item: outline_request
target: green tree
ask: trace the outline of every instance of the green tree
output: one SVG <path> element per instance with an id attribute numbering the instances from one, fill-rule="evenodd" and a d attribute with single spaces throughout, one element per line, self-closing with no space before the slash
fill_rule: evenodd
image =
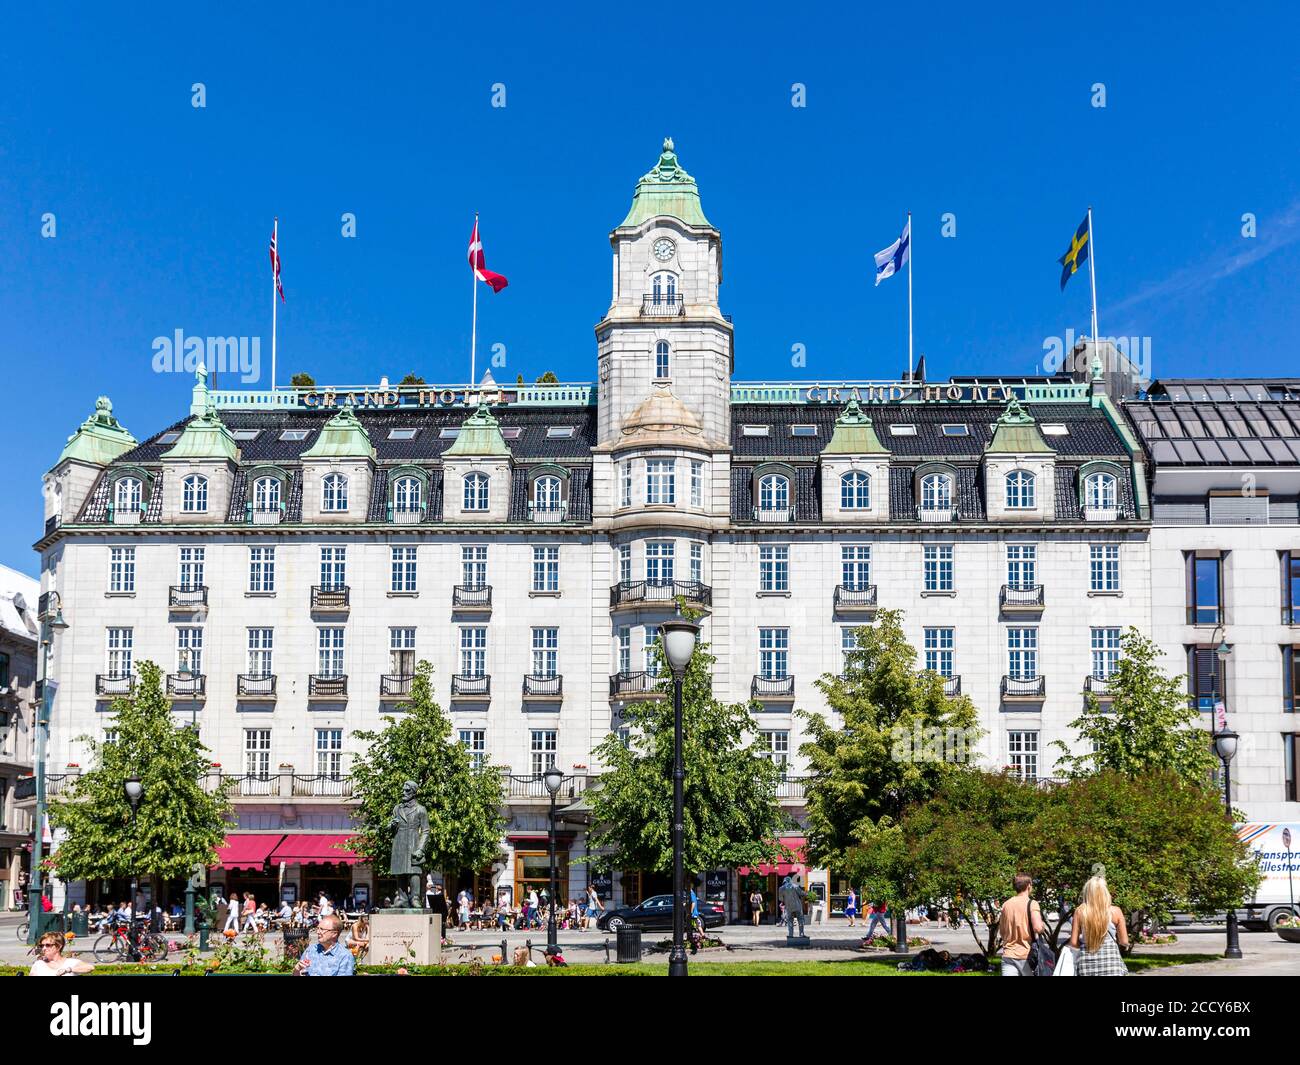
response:
<path id="1" fill-rule="evenodd" d="M 1121 640 L 1122 654 L 1107 686 L 1112 701 L 1105 710 L 1095 694 L 1088 691 L 1083 713 L 1070 724 L 1089 753 L 1074 755 L 1063 741 L 1054 742 L 1063 755 L 1057 761 L 1057 770 L 1072 776 L 1108 769 L 1131 776 L 1159 769 L 1170 769 L 1185 781 L 1208 786 L 1217 763 L 1206 731 L 1199 727 L 1199 712 L 1189 701 L 1184 676 L 1168 677 L 1156 666 L 1159 648 L 1135 628 L 1128 628 Z"/>
<path id="2" fill-rule="evenodd" d="M 555 384 L 559 384 L 559 379 L 553 372 L 548 370 L 538 377 L 535 383 L 539 385 Z"/>
<path id="3" fill-rule="evenodd" d="M 807 721 L 810 739 L 800 747 L 812 775 L 806 786 L 809 852 L 814 862 L 844 870 L 848 849 L 859 843 L 885 818 L 895 825 L 908 805 L 929 797 L 948 774 L 964 771 L 980 734 L 977 711 L 967 696 L 945 697 L 943 679 L 932 673 L 917 673 L 915 651 L 902 632 L 902 611 L 883 610 L 872 625 L 858 628 L 858 648 L 849 654 L 844 676 L 826 675 L 816 682 L 843 727 L 815 712 L 797 711 Z"/>
<path id="4" fill-rule="evenodd" d="M 406 713 L 400 717 L 386 716 L 383 731 L 356 730 L 353 735 L 364 744 L 363 752 L 354 761 L 349 775 L 354 795 L 360 802 L 355 818 L 360 830 L 347 844 L 378 870 L 388 870 L 393 837 L 389 821 L 406 779 L 417 783 L 417 799 L 428 811 L 430 830 L 424 868 L 449 872 L 464 869 L 479 870 L 499 856 L 504 822 L 502 811 L 505 796 L 499 770 L 486 764 L 476 770 L 464 745 L 451 739 L 451 721 L 432 697 L 430 663 L 421 660 L 416 669 Z"/>
<path id="5" fill-rule="evenodd" d="M 173 724 L 170 702 L 163 693 L 160 668 L 149 660 L 138 665 L 139 687 L 135 697 L 119 697 L 110 705 L 112 742 L 82 737 L 90 750 L 92 769 L 75 780 L 68 793 L 50 803 L 50 822 L 68 833 L 51 858 L 55 870 L 63 880 L 139 877 L 188 878 L 197 866 L 212 866 L 226 837 L 229 802 L 224 788 L 210 794 L 201 782 L 210 765 L 207 748 L 200 742 L 197 730 Z M 140 779 L 144 792 L 134 816 L 124 793 L 124 782 L 133 777 Z"/>
<path id="6" fill-rule="evenodd" d="M 757 737 L 757 722 L 745 704 L 723 704 L 712 697 L 711 672 L 715 660 L 704 643 L 698 643 L 685 673 L 683 685 L 684 863 L 688 872 L 771 862 L 786 855 L 778 839 L 788 822 L 775 797 L 780 773 Z M 615 733 L 608 736 L 592 753 L 606 769 L 588 793 L 593 823 L 589 847 L 594 862 L 663 873 L 672 871 L 673 715 L 670 674 L 658 639 L 652 652 L 664 682 L 666 698 L 631 704 L 623 713 L 631 734 L 626 746 Z"/>
<path id="7" fill-rule="evenodd" d="M 291 387 L 309 389 L 314 388 L 316 384 L 314 377 L 306 372 L 300 372 L 293 375 L 291 379 Z"/>
<path id="8" fill-rule="evenodd" d="M 412 372 L 405 375 L 399 383 L 399 386 L 422 386 L 427 383 L 423 377 Z"/>

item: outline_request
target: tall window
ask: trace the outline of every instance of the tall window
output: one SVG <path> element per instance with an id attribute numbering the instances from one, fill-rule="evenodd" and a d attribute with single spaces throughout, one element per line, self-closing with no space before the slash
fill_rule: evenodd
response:
<path id="1" fill-rule="evenodd" d="M 1007 475 L 1005 480 L 1006 494 L 1006 506 L 1010 509 L 1031 509 L 1035 507 L 1036 493 L 1035 486 L 1036 480 L 1033 474 L 1022 470 L 1016 470 Z"/>
<path id="2" fill-rule="evenodd" d="M 658 654 L 657 645 L 659 632 L 656 626 L 647 624 L 644 629 L 643 640 L 643 659 L 645 671 L 652 677 L 659 677 L 661 670 L 662 660 Z"/>
<path id="3" fill-rule="evenodd" d="M 925 545 L 923 549 L 923 590 L 929 592 L 945 592 L 954 590 L 954 548 L 950 545 Z"/>
<path id="4" fill-rule="evenodd" d="M 562 501 L 561 482 L 559 477 L 549 475 L 536 478 L 534 485 L 534 506 L 537 511 L 555 511 L 561 509 Z"/>
<path id="5" fill-rule="evenodd" d="M 541 776 L 556 760 L 558 731 L 553 729 L 532 729 L 530 733 L 530 748 L 531 768 L 533 776 Z"/>
<path id="6" fill-rule="evenodd" d="M 788 510 L 790 496 L 788 478 L 782 475 L 770 474 L 761 478 L 759 484 L 759 509 L 763 511 L 781 511 Z"/>
<path id="7" fill-rule="evenodd" d="M 952 627 L 924 628 L 924 668 L 945 677 L 953 676 L 954 636 L 955 631 Z"/>
<path id="8" fill-rule="evenodd" d="M 758 734 L 760 739 L 767 750 L 767 756 L 782 772 L 783 777 L 789 761 L 789 730 L 760 730 Z"/>
<path id="9" fill-rule="evenodd" d="M 460 631 L 460 672 L 463 676 L 477 678 L 486 676 L 487 627 L 473 626 L 471 627 L 462 627 Z"/>
<path id="10" fill-rule="evenodd" d="M 342 729 L 328 728 L 317 728 L 315 732 L 315 767 L 317 775 L 333 780 L 340 779 L 342 772 Z"/>
<path id="11" fill-rule="evenodd" d="M 841 476 L 841 509 L 870 509 L 870 478 L 867 473 L 860 471 L 851 471 Z"/>
<path id="12" fill-rule="evenodd" d="M 202 674 L 203 628 L 184 626 L 176 629 L 176 653 L 177 672 L 183 674 Z"/>
<path id="13" fill-rule="evenodd" d="M 1090 545 L 1090 592 L 1119 592 L 1120 585 L 1119 546 L 1111 544 Z"/>
<path id="14" fill-rule="evenodd" d="M 648 541 L 646 545 L 646 582 L 661 584 L 671 583 L 674 579 L 674 551 L 675 545 L 673 541 Z"/>
<path id="15" fill-rule="evenodd" d="M 320 584 L 323 589 L 343 589 L 346 585 L 346 547 L 320 547 Z"/>
<path id="16" fill-rule="evenodd" d="M 271 729 L 244 729 L 244 771 L 247 776 L 262 780 L 268 779 L 270 772 Z"/>
<path id="17" fill-rule="evenodd" d="M 255 510 L 260 511 L 279 510 L 281 505 L 281 483 L 279 479 L 274 477 L 260 477 L 254 483 L 253 505 Z"/>
<path id="18" fill-rule="evenodd" d="M 249 676 L 255 678 L 268 677 L 274 675 L 273 660 L 273 628 L 249 628 L 247 646 L 247 668 Z"/>
<path id="19" fill-rule="evenodd" d="M 929 474 L 922 479 L 921 486 L 922 508 L 928 510 L 944 510 L 952 507 L 952 480 L 947 474 Z"/>
<path id="20" fill-rule="evenodd" d="M 632 578 L 631 573 L 631 548 L 629 544 L 621 544 L 618 548 L 618 561 L 619 581 L 625 583 L 630 582 Z"/>
<path id="21" fill-rule="evenodd" d="M 1106 473 L 1095 473 L 1085 479 L 1085 506 L 1090 509 L 1109 510 L 1117 509 L 1117 480 L 1113 475 Z"/>
<path id="22" fill-rule="evenodd" d="M 761 545 L 760 550 L 760 592 L 789 592 L 789 547 L 784 545 Z"/>
<path id="23" fill-rule="evenodd" d="M 617 672 L 625 674 L 631 672 L 631 626 L 619 626 L 616 631 L 617 664 Z"/>
<path id="24" fill-rule="evenodd" d="M 178 582 L 184 590 L 195 590 L 204 586 L 205 553 L 205 547 L 180 547 L 178 553 Z"/>
<path id="25" fill-rule="evenodd" d="M 532 632 L 532 672 L 535 676 L 551 678 L 558 674 L 558 627 L 533 627 Z"/>
<path id="26" fill-rule="evenodd" d="M 871 547 L 867 545 L 842 545 L 841 550 L 842 571 L 841 580 L 846 590 L 861 591 L 868 589 L 871 582 Z"/>
<path id="27" fill-rule="evenodd" d="M 1200 557 L 1188 554 L 1188 624 L 1215 625 L 1226 622 L 1223 608 L 1222 556 Z"/>
<path id="28" fill-rule="evenodd" d="M 674 460 L 652 459 L 647 461 L 646 504 L 675 504 L 675 464 Z"/>
<path id="29" fill-rule="evenodd" d="M 859 627 L 851 626 L 845 626 L 840 628 L 840 644 L 842 660 L 841 674 L 846 674 L 853 668 L 861 665 L 860 656 L 861 649 L 858 640 Z"/>
<path id="30" fill-rule="evenodd" d="M 348 510 L 348 479 L 344 474 L 333 473 L 325 476 L 322 481 L 322 512 L 344 512 Z"/>
<path id="31" fill-rule="evenodd" d="M 482 729 L 460 729 L 459 734 L 459 741 L 467 750 L 472 768 L 476 771 L 482 769 L 486 762 L 486 731 Z"/>
<path id="32" fill-rule="evenodd" d="M 1038 630 L 1034 627 L 1008 628 L 1007 633 L 1008 663 L 1008 674 L 1010 679 L 1024 681 L 1037 679 L 1038 675 Z"/>
<path id="33" fill-rule="evenodd" d="M 400 546 L 391 548 L 391 591 L 397 593 L 413 593 L 417 591 L 417 548 L 413 546 Z"/>
<path id="34" fill-rule="evenodd" d="M 343 627 L 319 627 L 318 632 L 318 673 L 321 677 L 332 678 L 344 676 L 344 635 L 345 631 Z"/>
<path id="35" fill-rule="evenodd" d="M 489 507 L 489 477 L 481 473 L 470 473 L 463 478 L 463 511 L 487 511 Z"/>
<path id="36" fill-rule="evenodd" d="M 1188 651 L 1188 678 L 1191 699 L 1200 712 L 1209 713 L 1213 711 L 1217 702 L 1227 703 L 1226 678 L 1224 663 L 1219 660 L 1214 647 L 1190 647 Z"/>
<path id="37" fill-rule="evenodd" d="M 184 478 L 182 484 L 182 511 L 187 512 L 207 512 L 208 491 L 207 478 L 200 475 L 191 475 Z"/>
<path id="38" fill-rule="evenodd" d="M 673 304 L 676 299 L 676 286 L 677 280 L 676 275 L 670 272 L 660 272 L 653 275 L 651 281 L 652 302 L 656 304 L 666 303 Z"/>
<path id="39" fill-rule="evenodd" d="M 704 462 L 699 460 L 692 460 L 690 466 L 690 489 L 691 507 L 703 507 L 704 503 Z"/>
<path id="40" fill-rule="evenodd" d="M 1120 638 L 1121 630 L 1117 627 L 1091 628 L 1092 677 L 1102 680 L 1108 680 L 1116 670 L 1120 656 Z"/>
<path id="41" fill-rule="evenodd" d="M 107 628 L 106 633 L 106 670 L 108 676 L 118 678 L 132 675 L 133 637 L 133 628 Z"/>
<path id="42" fill-rule="evenodd" d="M 760 675 L 765 679 L 782 679 L 789 676 L 789 628 L 760 628 L 759 633 L 760 665 Z"/>
<path id="43" fill-rule="evenodd" d="M 114 506 L 116 511 L 140 511 L 142 507 L 142 482 L 139 478 L 131 477 L 121 477 L 114 484 Z"/>
<path id="44" fill-rule="evenodd" d="M 533 592 L 559 592 L 559 546 L 534 546 L 533 551 Z"/>
<path id="45" fill-rule="evenodd" d="M 1014 774 L 1023 780 L 1032 782 L 1037 780 L 1039 736 L 1038 731 L 1009 731 L 1008 736 L 1008 763 Z"/>
<path id="46" fill-rule="evenodd" d="M 1288 802 L 1300 802 L 1300 734 L 1292 733 L 1283 733 L 1285 788 L 1283 799 Z"/>
<path id="47" fill-rule="evenodd" d="M 1282 582 L 1282 607 L 1284 624 L 1300 625 L 1300 551 L 1281 552 Z"/>
<path id="48" fill-rule="evenodd" d="M 390 627 L 390 664 L 393 675 L 400 677 L 412 677 L 415 673 L 415 647 L 416 629 L 412 627 Z"/>
<path id="49" fill-rule="evenodd" d="M 1283 668 L 1283 708 L 1285 712 L 1300 712 L 1300 648 L 1293 646 L 1286 646 L 1282 648 Z"/>
<path id="50" fill-rule="evenodd" d="M 249 568 L 248 591 L 252 593 L 273 593 L 275 589 L 275 547 L 250 547 L 249 552 Z"/>
<path id="51" fill-rule="evenodd" d="M 467 588 L 473 589 L 485 587 L 487 583 L 487 553 L 488 549 L 486 545 L 462 546 L 462 584 Z"/>
<path id="52" fill-rule="evenodd" d="M 411 476 L 398 478 L 394 486 L 394 509 L 399 512 L 409 512 L 420 511 L 422 504 L 422 486 L 419 478 Z"/>
<path id="53" fill-rule="evenodd" d="M 1020 544 L 1008 544 L 1006 548 L 1007 568 L 1007 584 L 1010 589 L 1024 591 L 1033 590 L 1036 586 L 1036 545 Z"/>
<path id="54" fill-rule="evenodd" d="M 109 593 L 135 593 L 135 547 L 114 547 L 110 549 Z"/>
<path id="55" fill-rule="evenodd" d="M 670 378 L 670 350 L 668 342 L 660 340 L 655 344 L 655 377 L 660 380 Z"/>
<path id="56" fill-rule="evenodd" d="M 703 583 L 703 546 L 698 543 L 690 543 L 689 578 L 693 583 Z"/>
<path id="57" fill-rule="evenodd" d="M 630 461 L 624 461 L 620 466 L 620 506 L 629 507 L 632 503 L 632 486 L 633 482 L 632 465 Z"/>

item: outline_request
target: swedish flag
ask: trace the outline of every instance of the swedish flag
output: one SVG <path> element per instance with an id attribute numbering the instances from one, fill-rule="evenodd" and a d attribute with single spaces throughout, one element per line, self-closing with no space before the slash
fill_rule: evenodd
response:
<path id="1" fill-rule="evenodd" d="M 1060 284 L 1062 290 L 1076 271 L 1086 263 L 1089 254 L 1090 234 L 1089 217 L 1085 216 L 1075 232 L 1068 250 L 1058 261 L 1063 267 Z"/>

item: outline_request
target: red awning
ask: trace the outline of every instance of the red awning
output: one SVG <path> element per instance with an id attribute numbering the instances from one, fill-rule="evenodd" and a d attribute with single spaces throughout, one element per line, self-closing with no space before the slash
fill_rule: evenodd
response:
<path id="1" fill-rule="evenodd" d="M 797 873 L 806 873 L 806 838 L 801 836 L 780 837 L 780 843 L 794 854 L 795 861 L 790 863 L 783 862 L 772 865 L 762 864 L 752 870 L 761 876 L 777 875 L 782 877 Z M 742 867 L 737 870 L 738 876 L 748 876 L 751 871 L 751 867 Z"/>
<path id="2" fill-rule="evenodd" d="M 284 837 L 282 832 L 270 834 L 235 834 L 228 837 L 224 846 L 218 848 L 218 867 L 226 869 L 261 869 L 269 856 Z"/>
<path id="3" fill-rule="evenodd" d="M 350 836 L 346 834 L 288 834 L 268 856 L 272 866 L 282 862 L 292 864 L 321 864 L 325 863 L 356 864 L 362 859 L 354 852 L 342 846 Z"/>

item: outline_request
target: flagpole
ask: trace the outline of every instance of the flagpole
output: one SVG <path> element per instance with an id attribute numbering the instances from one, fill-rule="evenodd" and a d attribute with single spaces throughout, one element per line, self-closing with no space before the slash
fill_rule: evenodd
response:
<path id="1" fill-rule="evenodd" d="M 1088 206 L 1088 232 L 1090 277 L 1092 304 L 1092 329 L 1095 353 L 1100 351 L 1098 347 L 1099 341 L 1095 274 L 1095 239 L 1091 206 Z"/>
<path id="2" fill-rule="evenodd" d="M 275 263 L 273 260 L 272 265 L 272 304 L 273 312 L 271 389 L 273 393 L 276 389 L 276 343 L 277 321 L 277 285 Z M 273 220 L 273 243 L 275 247 L 277 260 L 279 256 L 278 235 L 278 217 Z"/>
<path id="3" fill-rule="evenodd" d="M 471 280 L 473 288 L 473 299 L 471 353 L 471 371 L 469 385 L 473 386 L 475 379 L 477 312 L 477 286 L 478 282 L 476 261 L 477 250 L 472 252 L 471 265 Z M 481 245 L 481 237 L 478 237 L 478 215 L 476 211 L 474 232 Z"/>
<path id="4" fill-rule="evenodd" d="M 910 224 L 912 216 L 909 210 L 907 214 L 908 252 L 908 325 L 909 333 L 909 365 L 908 378 L 910 383 L 913 376 L 913 319 L 912 296 L 912 263 L 914 256 L 914 249 L 911 244 L 911 237 Z"/>

